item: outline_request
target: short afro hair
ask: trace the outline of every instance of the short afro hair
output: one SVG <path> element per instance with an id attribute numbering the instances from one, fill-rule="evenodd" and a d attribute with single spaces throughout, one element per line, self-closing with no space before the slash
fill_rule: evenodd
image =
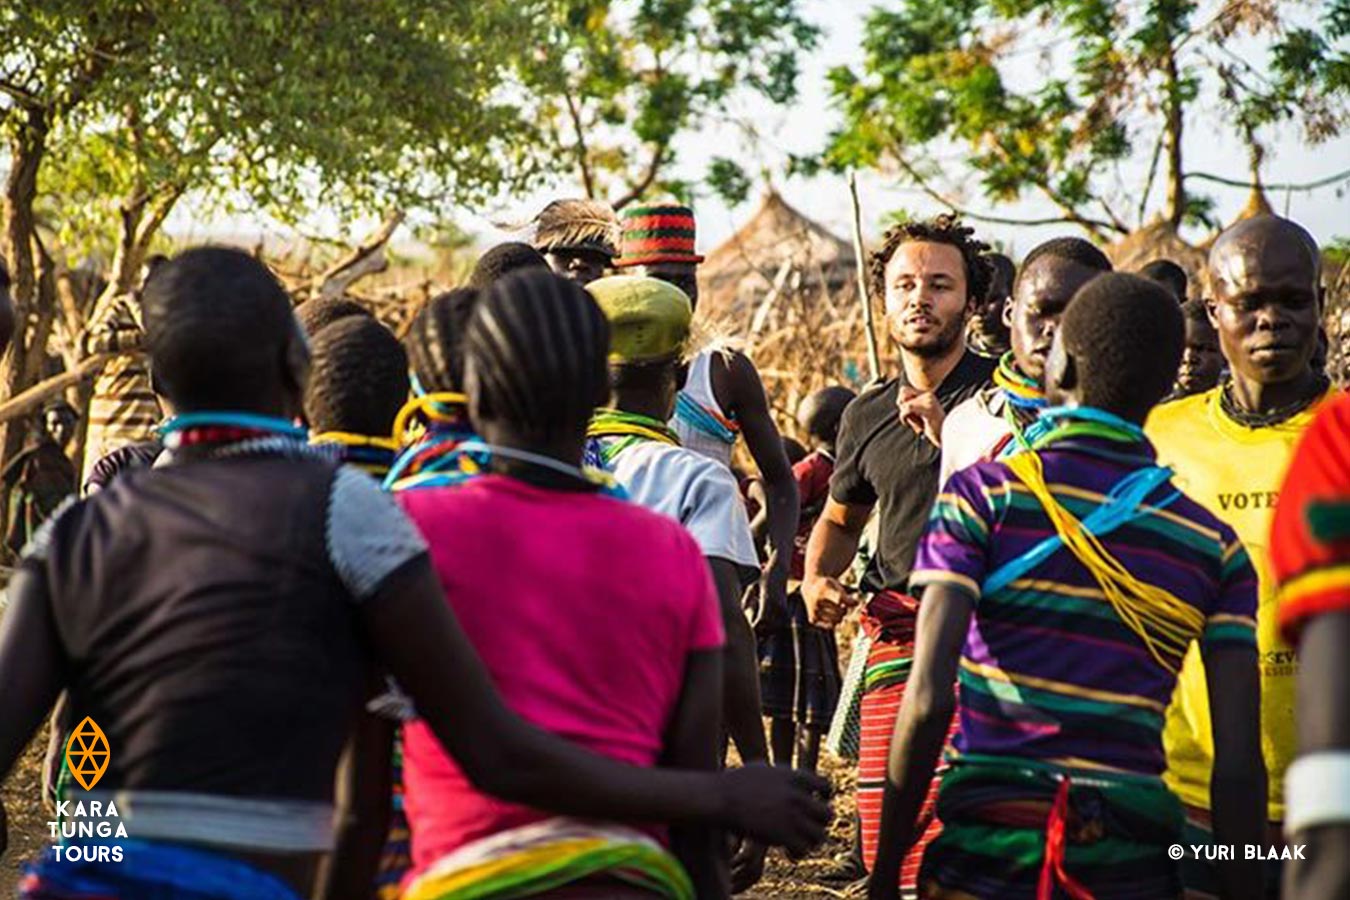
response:
<path id="1" fill-rule="evenodd" d="M 1025 273 L 1034 262 L 1043 257 L 1051 257 L 1073 262 L 1090 269 L 1105 273 L 1113 272 L 1112 264 L 1104 252 L 1087 240 L 1075 237 L 1058 237 L 1046 241 L 1033 248 L 1024 259 L 1019 270 L 1019 276 Z"/>
<path id="2" fill-rule="evenodd" d="M 392 332 L 370 316 L 348 316 L 321 329 L 311 340 L 311 370 L 304 401 L 306 417 L 314 432 L 343 432 L 371 437 L 391 436 L 395 418 L 407 399 L 409 391 L 408 362 L 404 349 Z"/>
<path id="3" fill-rule="evenodd" d="M 287 291 L 266 265 L 243 250 L 218 246 L 203 246 L 183 252 L 159 267 L 145 285 L 142 300 L 146 347 L 157 391 L 182 410 L 207 409 L 252 410 L 290 378 L 287 356 L 293 344 L 302 340 Z"/>
<path id="4" fill-rule="evenodd" d="M 496 246 L 490 249 L 479 258 L 470 277 L 469 285 L 477 290 L 486 291 L 501 279 L 513 273 L 525 269 L 536 268 L 549 269 L 547 260 L 538 250 L 528 244 L 517 242 L 508 242 Z"/>
<path id="5" fill-rule="evenodd" d="M 872 254 L 869 267 L 870 288 L 875 298 L 885 294 L 885 274 L 887 266 L 900 246 L 907 243 L 923 242 L 944 244 L 955 247 L 962 255 L 966 275 L 968 300 L 982 300 L 987 296 L 992 275 L 984 255 L 991 247 L 975 238 L 975 230 L 964 225 L 956 214 L 942 214 L 930 220 L 913 221 L 897 224 L 885 233 L 881 247 Z"/>
<path id="6" fill-rule="evenodd" d="M 1082 402 L 1141 422 L 1149 410 L 1172 391 L 1184 349 L 1184 323 L 1180 307 L 1167 289 L 1139 276 L 1112 272 L 1093 279 L 1078 291 L 1067 307 L 1059 327 L 1060 338 L 1074 361 L 1082 393 Z"/>
<path id="7" fill-rule="evenodd" d="M 480 295 L 474 288 L 457 288 L 433 297 L 415 317 L 405 338 L 410 366 L 419 386 L 426 392 L 463 392 L 464 338 Z"/>
<path id="8" fill-rule="evenodd" d="M 1201 323 L 1213 327 L 1209 319 L 1207 306 L 1203 301 L 1196 299 L 1190 299 L 1181 304 L 1181 309 L 1186 322 L 1194 322 Z"/>
<path id="9" fill-rule="evenodd" d="M 327 326 L 344 318 L 354 316 L 369 317 L 373 315 L 364 307 L 355 301 L 345 298 L 315 298 L 302 303 L 296 308 L 295 313 L 305 334 L 311 338 Z"/>
<path id="10" fill-rule="evenodd" d="M 1151 261 L 1137 272 L 1142 277 L 1159 284 L 1171 291 L 1179 303 L 1187 300 L 1188 282 L 1188 277 L 1184 269 L 1173 261 L 1165 259 Z"/>

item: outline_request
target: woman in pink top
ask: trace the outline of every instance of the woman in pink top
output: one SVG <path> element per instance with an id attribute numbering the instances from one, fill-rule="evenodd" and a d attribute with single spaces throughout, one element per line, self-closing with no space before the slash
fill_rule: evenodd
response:
<path id="1" fill-rule="evenodd" d="M 527 720 L 606 756 L 637 765 L 714 769 L 718 763 L 723 632 L 716 596 L 701 550 L 679 523 L 614 496 L 579 468 L 591 408 L 606 397 L 608 329 L 604 316 L 584 290 L 546 273 L 532 271 L 503 280 L 482 300 L 466 339 L 466 379 L 472 420 L 488 446 L 489 470 L 460 484 L 404 491 L 398 499 L 426 538 L 449 602 L 509 706 Z M 640 831 L 615 823 L 583 823 L 498 800 L 477 791 L 423 722 L 412 722 L 405 731 L 405 804 L 411 828 L 414 867 L 402 895 L 410 900 L 439 900 L 491 885 L 541 896 L 717 898 L 729 892 L 721 843 L 715 829 L 692 827 Z"/>

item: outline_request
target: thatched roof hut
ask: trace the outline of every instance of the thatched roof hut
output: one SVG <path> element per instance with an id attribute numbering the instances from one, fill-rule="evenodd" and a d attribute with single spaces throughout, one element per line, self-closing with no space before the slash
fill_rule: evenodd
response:
<path id="1" fill-rule="evenodd" d="M 1204 282 L 1208 253 L 1217 234 L 1211 235 L 1198 245 L 1190 243 L 1181 238 L 1169 221 L 1158 221 L 1128 235 L 1104 249 L 1118 271 L 1134 272 L 1150 262 L 1160 259 L 1168 259 L 1180 265 L 1187 273 L 1192 297 L 1200 297 Z M 1254 185 L 1243 208 L 1235 217 L 1232 224 L 1257 216 L 1273 214 L 1273 209 L 1260 185 Z"/>
<path id="2" fill-rule="evenodd" d="M 775 190 L 768 190 L 750 219 L 727 240 L 710 252 L 700 268 L 700 311 L 720 319 L 744 322 L 770 293 L 776 295 L 852 291 L 855 276 L 852 245 L 789 205 Z"/>
<path id="3" fill-rule="evenodd" d="M 1191 244 L 1181 238 L 1169 222 L 1160 221 L 1133 232 L 1115 243 L 1103 248 L 1118 271 L 1135 272 L 1152 261 L 1163 259 L 1171 260 L 1186 271 L 1192 296 L 1197 296 L 1205 268 L 1207 255 L 1205 249 Z"/>

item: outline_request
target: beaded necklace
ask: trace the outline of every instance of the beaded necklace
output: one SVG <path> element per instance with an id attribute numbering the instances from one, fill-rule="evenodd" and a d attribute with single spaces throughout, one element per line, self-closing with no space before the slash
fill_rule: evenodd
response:
<path id="1" fill-rule="evenodd" d="M 674 430 L 665 423 L 650 417 L 608 408 L 601 408 L 596 411 L 587 429 L 587 461 L 599 467 L 609 468 L 613 460 L 622 452 L 635 444 L 652 441 L 678 447 L 680 443 Z M 612 437 L 619 439 L 611 441 L 602 439 Z"/>
<path id="2" fill-rule="evenodd" d="M 321 453 L 305 444 L 307 433 L 305 428 L 283 418 L 247 412 L 225 411 L 200 411 L 175 415 L 157 427 L 156 431 L 162 437 L 165 447 L 172 452 L 192 448 L 193 454 L 209 458 L 221 458 L 249 455 L 278 455 L 300 457 L 314 457 Z"/>

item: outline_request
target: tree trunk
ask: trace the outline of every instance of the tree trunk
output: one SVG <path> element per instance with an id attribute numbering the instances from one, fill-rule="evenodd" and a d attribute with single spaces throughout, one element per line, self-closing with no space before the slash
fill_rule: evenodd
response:
<path id="1" fill-rule="evenodd" d="M 35 257 L 35 223 L 33 207 L 37 192 L 37 177 L 45 153 L 49 126 L 45 109 L 31 106 L 26 113 L 26 120 L 10 144 L 10 169 L 5 180 L 3 203 L 4 226 L 3 249 L 11 271 L 16 330 L 2 373 L 4 397 L 14 397 L 30 384 L 30 373 L 41 363 L 32 361 L 45 351 L 47 335 L 41 328 L 40 304 Z M 19 451 L 25 436 L 22 424 L 17 423 L 12 427 L 5 427 L 0 459 L 9 460 Z M 51 321 L 50 314 L 44 317 L 49 330 Z"/>
<path id="2" fill-rule="evenodd" d="M 1180 227 L 1185 214 L 1187 202 L 1184 184 L 1184 175 L 1182 143 L 1184 126 L 1180 80 L 1174 48 L 1169 46 L 1163 61 L 1166 80 L 1165 113 L 1165 138 L 1168 162 L 1167 219 L 1175 229 Z"/>

